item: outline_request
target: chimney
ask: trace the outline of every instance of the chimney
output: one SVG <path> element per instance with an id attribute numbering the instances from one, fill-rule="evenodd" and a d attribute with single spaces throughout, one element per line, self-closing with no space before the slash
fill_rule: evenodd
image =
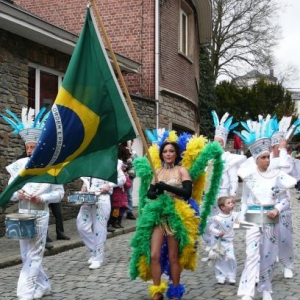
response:
<path id="1" fill-rule="evenodd" d="M 270 69 L 270 76 L 271 78 L 274 77 L 274 69 Z"/>

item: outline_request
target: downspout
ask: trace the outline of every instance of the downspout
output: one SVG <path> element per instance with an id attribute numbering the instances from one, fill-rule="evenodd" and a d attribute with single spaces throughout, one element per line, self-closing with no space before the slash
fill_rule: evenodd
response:
<path id="1" fill-rule="evenodd" d="M 159 23 L 159 10 L 160 0 L 155 0 L 155 91 L 156 111 L 156 129 L 160 128 L 159 127 Z"/>

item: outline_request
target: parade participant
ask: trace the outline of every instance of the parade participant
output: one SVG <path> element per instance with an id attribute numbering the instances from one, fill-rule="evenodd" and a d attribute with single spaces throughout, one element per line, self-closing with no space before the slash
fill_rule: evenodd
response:
<path id="1" fill-rule="evenodd" d="M 237 194 L 238 186 L 238 178 L 237 171 L 239 167 L 247 158 L 243 155 L 233 154 L 228 151 L 224 151 L 222 157 L 225 162 L 225 168 L 223 172 L 222 178 L 222 182 L 219 191 L 218 198 L 222 196 L 230 196 L 235 199 Z M 228 113 L 224 114 L 220 121 L 215 111 L 212 111 L 213 118 L 215 127 L 215 135 L 214 140 L 219 142 L 222 148 L 224 149 L 226 145 L 227 139 L 229 132 L 235 128 L 239 124 L 237 123 L 231 124 L 233 117 L 229 117 Z M 214 209 L 213 214 L 217 214 L 219 211 L 216 205 L 215 211 Z"/>
<path id="2" fill-rule="evenodd" d="M 239 167 L 243 162 L 247 160 L 246 156 L 237 154 L 230 153 L 229 151 L 223 151 L 222 158 L 225 163 L 225 167 L 223 172 L 221 184 L 218 195 L 217 199 L 224 196 L 227 197 L 231 196 L 235 203 L 238 187 L 238 178 L 237 171 Z M 233 116 L 229 117 L 229 113 L 224 114 L 220 121 L 216 112 L 212 110 L 212 114 L 215 128 L 215 133 L 214 140 L 218 142 L 224 150 L 226 145 L 229 132 L 235 128 L 239 124 L 237 123 L 232 124 Z M 205 242 L 207 246 L 207 250 L 213 246 L 214 240 L 213 236 L 208 231 L 209 224 L 206 231 L 202 237 Z M 217 203 L 214 204 L 212 215 L 216 215 L 220 212 Z"/>
<path id="3" fill-rule="evenodd" d="M 51 291 L 50 282 L 42 266 L 42 261 L 45 248 L 49 218 L 49 211 L 48 204 L 60 202 L 64 195 L 63 185 L 40 183 L 26 183 L 23 188 L 13 194 L 11 201 L 19 201 L 19 213 L 31 214 L 35 216 L 36 220 L 36 227 L 37 237 L 30 239 L 20 239 L 20 245 L 21 255 L 23 263 L 18 282 L 17 291 L 18 300 L 25 300 L 40 299 L 44 295 Z M 30 108 L 22 108 L 22 123 L 15 114 L 6 109 L 6 112 L 13 117 L 13 120 L 3 115 L 0 115 L 15 129 L 14 133 L 19 133 L 25 143 L 26 153 L 28 157 L 20 159 L 8 166 L 7 169 L 11 176 L 9 183 L 14 179 L 25 166 L 37 145 L 41 131 L 45 122 L 45 118 L 41 119 L 44 110 L 41 110 L 33 122 L 34 110 Z M 18 123 L 14 122 L 18 119 Z"/>
<path id="4" fill-rule="evenodd" d="M 291 127 L 290 125 L 292 117 L 283 117 L 278 124 L 276 119 L 274 119 L 276 132 L 272 135 L 271 142 L 272 149 L 270 157 L 271 162 L 270 164 L 270 168 L 275 169 L 279 169 L 294 177 L 295 177 L 295 173 L 294 169 L 296 169 L 295 163 L 298 163 L 292 157 L 288 155 L 287 149 L 288 145 L 286 138 L 290 128 L 296 125 L 295 122 Z M 279 214 L 279 232 L 278 257 L 279 261 L 283 266 L 283 276 L 286 278 L 293 278 L 294 261 L 293 240 L 292 213 L 290 201 L 288 201 L 286 209 Z M 290 194 L 288 190 L 285 196 L 286 199 L 290 200 Z"/>
<path id="5" fill-rule="evenodd" d="M 90 177 L 81 177 L 83 184 L 81 190 L 83 192 L 93 192 L 97 198 L 97 202 L 92 205 L 88 205 L 84 204 L 82 205 L 78 214 L 76 222 L 78 231 L 85 245 L 89 252 L 89 260 L 88 258 L 89 269 L 99 269 L 104 259 L 105 246 L 107 235 L 107 228 L 111 210 L 111 201 L 110 196 L 113 190 L 117 185 L 111 182 L 105 181 L 101 179 Z M 117 171 L 118 169 L 118 185 L 124 184 L 126 179 L 122 169 L 122 161 L 118 159 Z"/>
<path id="6" fill-rule="evenodd" d="M 272 281 L 278 248 L 278 226 L 276 226 L 280 213 L 286 209 L 288 205 L 288 200 L 283 196 L 287 194 L 285 191 L 295 185 L 296 180 L 279 169 L 270 169 L 271 137 L 274 131 L 270 116 L 268 115 L 265 121 L 260 115 L 258 123 L 250 120 L 242 124 L 247 131 L 242 131 L 242 133 L 238 133 L 244 142 L 248 145 L 256 165 L 256 169 L 250 168 L 239 168 L 238 175 L 243 179 L 243 190 L 241 208 L 239 222 L 247 221 L 249 229 L 246 232 L 246 258 L 238 289 L 238 296 L 243 300 L 253 300 L 255 295 L 255 288 L 257 284 L 257 290 L 262 293 L 262 300 L 272 300 Z"/>
<path id="7" fill-rule="evenodd" d="M 292 176 L 295 177 L 295 171 L 300 168 L 298 166 L 297 168 L 298 162 L 289 155 L 287 151 L 288 143 L 286 139 L 293 128 L 298 126 L 299 121 L 298 120 L 290 126 L 292 117 L 284 117 L 278 122 L 275 116 L 270 120 L 274 132 L 271 138 L 271 148 L 269 169 L 279 169 Z M 293 232 L 292 225 L 292 214 L 290 202 L 289 200 L 285 205 L 286 209 L 279 214 L 279 237 L 278 252 L 279 250 L 278 258 L 280 263 L 284 266 L 283 271 L 284 278 L 292 278 L 293 276 L 294 261 L 292 232 Z M 245 163 L 241 165 L 241 169 L 256 169 L 256 164 L 253 158 L 251 156 Z M 281 197 L 290 200 L 290 194 L 288 189 L 285 194 L 281 194 Z"/>
<path id="8" fill-rule="evenodd" d="M 216 142 L 208 145 L 213 148 L 205 148 L 206 138 L 194 136 L 184 133 L 178 137 L 174 131 L 168 132 L 166 131 L 158 141 L 149 140 L 153 143 L 149 150 L 156 171 L 157 183 L 154 177 L 151 183 L 151 168 L 147 158 L 137 158 L 134 163 L 137 174 L 141 179 L 139 206 L 139 216 L 136 233 L 131 242 L 132 252 L 130 266 L 130 273 L 132 280 L 138 276 L 145 281 L 152 279 L 154 283 L 149 286 L 149 292 L 153 300 L 163 299 L 163 293 L 167 290 L 167 299 L 181 300 L 185 290 L 180 282 L 181 272 L 185 269 L 192 270 L 196 269 L 198 251 L 197 250 L 200 223 L 198 206 L 205 186 L 205 177 L 200 177 L 210 159 L 218 157 L 216 160 L 219 167 L 212 179 L 212 188 L 206 198 L 213 204 L 222 173 L 223 165 L 221 158 L 222 150 Z M 169 276 L 169 286 L 161 278 L 163 273 Z M 199 164 L 201 160 L 201 169 Z M 192 194 L 194 199 L 190 198 Z"/>
<path id="9" fill-rule="evenodd" d="M 215 241 L 213 247 L 217 244 L 222 255 L 218 256 L 215 262 L 215 274 L 218 284 L 224 284 L 226 280 L 231 284 L 236 284 L 236 279 L 237 265 L 235 257 L 233 243 L 234 235 L 234 231 L 233 226 L 237 217 L 238 213 L 233 211 L 234 207 L 233 199 L 230 197 L 220 197 L 218 200 L 218 206 L 220 210 L 220 213 L 212 217 L 210 221 L 209 232 L 215 237 Z"/>

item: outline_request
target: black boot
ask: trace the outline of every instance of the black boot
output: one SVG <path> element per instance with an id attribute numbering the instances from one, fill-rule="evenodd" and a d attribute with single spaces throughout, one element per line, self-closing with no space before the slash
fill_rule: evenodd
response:
<path id="1" fill-rule="evenodd" d="M 118 224 L 118 218 L 116 217 L 111 217 L 111 224 L 113 228 L 120 228 L 120 226 Z"/>
<path id="2" fill-rule="evenodd" d="M 127 214 L 126 218 L 132 220 L 136 220 L 136 218 L 133 214 L 132 212 L 127 212 Z"/>
<path id="3" fill-rule="evenodd" d="M 123 228 L 125 227 L 121 225 L 122 221 L 122 217 L 120 216 L 119 215 L 117 222 L 117 223 L 119 227 L 119 228 Z"/>

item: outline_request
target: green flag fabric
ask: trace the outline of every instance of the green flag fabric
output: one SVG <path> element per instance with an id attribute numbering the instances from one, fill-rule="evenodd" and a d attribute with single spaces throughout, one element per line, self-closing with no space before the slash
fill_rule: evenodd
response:
<path id="1" fill-rule="evenodd" d="M 117 170 L 118 144 L 136 137 L 136 129 L 125 100 L 114 73 L 102 41 L 89 8 L 88 8 L 84 26 L 77 43 L 72 56 L 62 84 L 45 125 L 34 153 L 26 165 L 0 196 L 0 206 L 5 207 L 14 192 L 21 188 L 26 182 L 39 182 L 61 184 L 67 183 L 83 176 L 92 176 L 113 182 L 117 181 Z"/>

